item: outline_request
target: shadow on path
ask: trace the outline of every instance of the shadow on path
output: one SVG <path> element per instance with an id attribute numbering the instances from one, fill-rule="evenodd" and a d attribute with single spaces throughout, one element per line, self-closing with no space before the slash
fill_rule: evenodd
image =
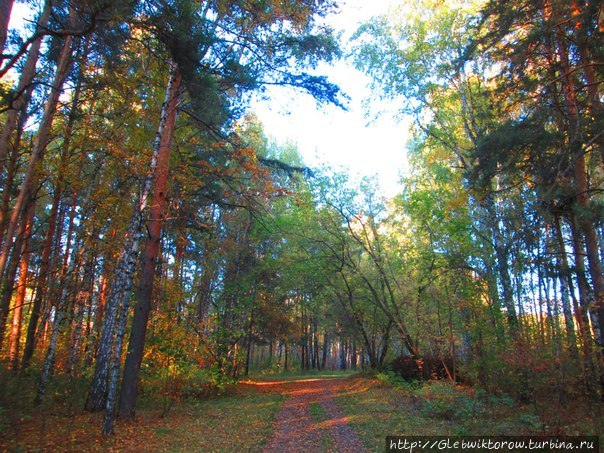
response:
<path id="1" fill-rule="evenodd" d="M 317 452 L 326 451 L 349 452 L 362 452 L 367 451 L 356 434 L 348 424 L 348 419 L 340 412 L 334 399 L 337 392 L 346 385 L 346 379 L 322 379 L 318 378 L 293 381 L 248 382 L 248 385 L 254 386 L 261 392 L 279 392 L 286 396 L 284 403 L 274 422 L 274 435 L 268 440 L 264 449 L 265 453 L 282 452 Z"/>

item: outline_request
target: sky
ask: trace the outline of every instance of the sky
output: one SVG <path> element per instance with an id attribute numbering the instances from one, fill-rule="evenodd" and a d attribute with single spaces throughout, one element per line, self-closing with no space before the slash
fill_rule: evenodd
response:
<path id="1" fill-rule="evenodd" d="M 377 176 L 383 195 L 390 197 L 400 192 L 399 180 L 402 173 L 407 169 L 406 146 L 409 124 L 396 118 L 395 107 L 372 99 L 372 114 L 368 115 L 364 103 L 372 94 L 368 86 L 370 78 L 354 68 L 351 62 L 342 60 L 332 65 L 321 64 L 316 72 L 329 76 L 330 81 L 339 85 L 350 98 L 346 111 L 334 106 L 319 107 L 309 95 L 288 89 L 275 87 L 268 89 L 271 100 L 256 100 L 251 107 L 262 122 L 266 133 L 271 139 L 280 144 L 296 143 L 306 165 L 316 167 L 324 164 L 347 171 L 355 179 L 365 176 Z M 327 22 L 342 33 L 343 46 L 362 22 L 372 17 L 386 12 L 393 0 L 339 0 L 339 13 L 327 17 Z M 27 3 L 14 3 L 10 27 L 18 26 L 30 13 Z M 379 117 L 375 119 L 375 113 L 380 113 Z"/>
<path id="2" fill-rule="evenodd" d="M 253 109 L 263 124 L 267 135 L 278 143 L 293 142 L 297 145 L 306 165 L 313 167 L 322 164 L 343 168 L 355 178 L 376 175 L 384 195 L 390 197 L 400 192 L 400 174 L 407 169 L 406 146 L 408 131 L 408 123 L 397 119 L 392 105 L 372 100 L 372 112 L 369 116 L 363 104 L 371 96 L 368 77 L 354 68 L 351 62 L 340 61 L 332 65 L 320 64 L 318 72 L 329 76 L 330 80 L 338 85 L 351 98 L 346 112 L 334 106 L 320 108 L 310 96 L 281 88 L 275 88 L 268 92 L 274 96 L 270 101 L 259 101 L 253 105 Z M 387 11 L 391 0 L 340 0 L 340 13 L 327 20 L 335 29 L 343 31 L 343 42 L 347 40 L 363 21 Z M 381 114 L 374 120 L 376 112 Z"/>

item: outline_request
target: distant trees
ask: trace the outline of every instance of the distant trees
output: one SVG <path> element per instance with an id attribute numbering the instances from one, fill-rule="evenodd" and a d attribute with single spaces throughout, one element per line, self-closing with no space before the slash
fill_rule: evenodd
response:
<path id="1" fill-rule="evenodd" d="M 549 392 L 554 381 L 560 397 L 601 392 L 602 360 L 602 119 L 598 5 L 592 2 L 543 1 L 522 6 L 506 1 L 405 5 L 362 26 L 353 40 L 356 64 L 374 77 L 376 93 L 401 100 L 401 112 L 416 118 L 409 154 L 411 168 L 400 195 L 384 201 L 371 178 L 355 184 L 338 171 L 306 168 L 293 145 L 271 144 L 258 121 L 246 111 L 250 94 L 268 85 L 286 85 L 305 91 L 321 102 L 341 104 L 339 89 L 314 71 L 318 63 L 341 56 L 336 39 L 319 18 L 334 9 L 332 2 L 195 2 L 191 1 L 69 2 L 47 0 L 36 5 L 35 23 L 6 41 L 2 58 L 0 161 L 0 355 L 17 380 L 32 373 L 39 378 L 36 401 L 41 402 L 57 373 L 88 381 L 86 409 L 105 412 L 104 433 L 113 433 L 115 416 L 133 417 L 138 394 L 149 392 L 168 398 L 201 393 L 204 385 L 218 386 L 259 369 L 395 368 L 409 378 L 459 378 L 527 399 Z M 0 9 L 0 38 L 5 27 Z"/>
<path id="2" fill-rule="evenodd" d="M 356 36 L 358 65 L 375 76 L 375 82 L 386 96 L 400 96 L 404 112 L 415 115 L 417 121 L 415 175 L 425 171 L 427 187 L 439 194 L 427 208 L 447 203 L 448 192 L 459 198 L 447 217 L 437 220 L 437 235 L 455 237 L 448 227 L 462 220 L 461 240 L 451 249 L 433 239 L 428 248 L 447 258 L 446 266 L 465 273 L 476 282 L 484 282 L 497 343 L 509 343 L 520 362 L 517 366 L 518 391 L 525 393 L 533 367 L 542 359 L 545 366 L 581 367 L 585 385 L 593 390 L 598 380 L 593 373 L 594 365 L 603 370 L 600 358 L 590 358 L 594 345 L 601 349 L 600 325 L 602 303 L 598 302 L 602 276 L 599 213 L 602 200 L 600 144 L 601 101 L 596 94 L 602 82 L 597 50 L 590 44 L 597 34 L 598 7 L 594 2 L 572 3 L 549 1 L 520 5 L 512 1 L 493 1 L 482 4 L 469 2 L 432 8 L 398 11 L 398 15 L 376 19 L 361 28 Z M 458 307 L 463 325 L 471 330 L 462 333 L 472 350 L 479 379 L 485 386 L 494 376 L 491 364 L 495 354 L 505 362 L 511 360 L 484 341 L 486 332 L 471 326 L 484 315 L 474 320 L 467 302 Z M 419 199 L 428 195 L 418 185 L 405 195 L 404 216 L 414 215 Z M 576 357 L 575 321 L 579 332 L 583 360 Z M 443 193 L 439 180 L 457 184 Z M 528 357 L 534 347 L 541 355 Z M 467 243 L 462 254 L 454 249 Z M 499 318 L 503 313 L 507 321 L 503 327 Z M 438 266 L 429 273 L 440 273 Z"/>
<path id="3" fill-rule="evenodd" d="M 236 285 L 242 271 L 238 257 L 224 262 L 211 262 L 212 238 L 205 232 L 223 227 L 219 221 L 230 210 L 255 212 L 275 190 L 273 186 L 255 187 L 267 173 L 236 129 L 236 122 L 244 108 L 247 94 L 267 84 L 283 84 L 304 90 L 321 102 L 340 103 L 338 87 L 307 70 L 340 54 L 330 29 L 316 26 L 315 17 L 329 13 L 331 2 L 202 2 L 182 0 L 171 2 L 44 2 L 33 26 L 21 42 L 8 42 L 3 57 L 3 125 L 0 146 L 2 198 L 0 274 L 0 339 L 11 325 L 7 353 L 11 368 L 24 370 L 45 351 L 37 401 L 42 399 L 55 366 L 74 374 L 91 365 L 95 370 L 86 406 L 91 410 L 107 410 L 104 432 L 111 433 L 119 395 L 121 416 L 133 416 L 151 311 L 160 297 L 155 293 L 171 275 L 180 287 L 171 310 L 181 322 L 192 321 L 183 311 L 191 295 L 196 306 L 193 329 L 204 342 L 209 331 L 200 327 L 210 320 L 229 327 L 228 319 L 213 319 L 215 292 L 231 292 L 218 281 Z M 191 260 L 185 246 L 196 240 L 200 257 Z M 173 275 L 160 273 L 167 259 L 176 261 Z M 233 296 L 231 317 L 240 316 L 239 297 Z M 132 288 L 137 296 L 133 319 L 129 308 Z M 122 346 L 130 327 L 128 354 L 123 357 Z M 120 393 L 119 380 L 122 358 L 126 358 Z M 23 356 L 19 355 L 22 332 L 25 337 Z M 232 220 L 229 230 L 239 230 L 238 220 Z M 4 1 L 2 14 L 11 9 Z M 202 286 L 192 286 L 198 277 Z M 217 361 L 222 351 L 214 351 Z"/>

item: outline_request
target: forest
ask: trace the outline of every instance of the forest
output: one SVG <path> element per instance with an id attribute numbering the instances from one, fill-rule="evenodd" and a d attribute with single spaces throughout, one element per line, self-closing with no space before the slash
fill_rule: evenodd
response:
<path id="1" fill-rule="evenodd" d="M 20 0 L 0 1 L 0 361 L 0 450 L 124 449 L 157 451 L 272 449 L 266 439 L 279 438 L 273 419 L 300 384 L 294 376 L 325 378 L 316 395 L 336 395 L 335 402 L 310 403 L 309 421 L 345 414 L 366 449 L 381 451 L 386 434 L 530 434 L 601 435 L 604 391 L 604 97 L 604 5 L 596 0 L 421 0 L 393 2 L 388 12 L 361 23 L 345 42 L 327 20 L 347 5 L 333 0 L 32 0 L 24 26 L 15 28 L 9 19 Z M 410 119 L 409 164 L 396 197 L 384 197 L 375 177 L 357 181 L 339 168 L 307 166 L 294 143 L 281 144 L 266 133 L 251 100 L 268 95 L 270 86 L 305 93 L 319 105 L 346 109 L 350 96 L 319 69 L 344 58 L 370 77 L 372 102 L 395 102 L 400 116 Z M 325 436 L 322 449 L 347 451 L 342 440 Z M 213 427 L 212 420 L 242 435 L 241 444 Z M 371 439 L 377 421 L 385 426 L 384 438 Z M 286 379 L 274 394 L 267 390 L 276 379 Z"/>

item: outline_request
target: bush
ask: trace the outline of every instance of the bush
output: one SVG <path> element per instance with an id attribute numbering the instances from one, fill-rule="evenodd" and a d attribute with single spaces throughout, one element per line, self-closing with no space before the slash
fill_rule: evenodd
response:
<path id="1" fill-rule="evenodd" d="M 380 372 L 376 373 L 376 379 L 394 388 L 411 392 L 415 392 L 421 388 L 421 382 L 416 380 L 407 380 L 402 377 L 398 374 L 391 370 Z"/>
<path id="2" fill-rule="evenodd" d="M 425 416 L 449 420 L 456 419 L 469 419 L 480 418 L 488 413 L 488 406 L 484 400 L 467 389 L 451 383 L 443 381 L 432 381 L 425 383 L 421 390 L 421 395 L 424 399 L 424 407 L 423 412 Z"/>
<path id="3" fill-rule="evenodd" d="M 448 379 L 450 374 L 446 371 L 452 372 L 454 368 L 454 359 L 450 357 L 441 358 L 436 356 L 424 356 L 420 359 L 415 359 L 410 356 L 400 356 L 394 359 L 389 365 L 389 369 L 407 381 L 420 380 Z"/>

